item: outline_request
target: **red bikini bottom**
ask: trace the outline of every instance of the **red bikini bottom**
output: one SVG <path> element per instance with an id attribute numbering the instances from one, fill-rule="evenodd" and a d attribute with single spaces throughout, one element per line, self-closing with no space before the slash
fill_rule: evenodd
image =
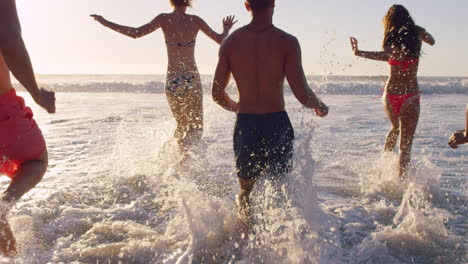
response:
<path id="1" fill-rule="evenodd" d="M 399 116 L 400 114 L 401 108 L 405 101 L 414 96 L 418 96 L 417 103 L 418 105 L 420 102 L 420 94 L 413 94 L 397 95 L 387 94 L 387 98 L 388 98 L 394 112 L 396 116 Z"/>

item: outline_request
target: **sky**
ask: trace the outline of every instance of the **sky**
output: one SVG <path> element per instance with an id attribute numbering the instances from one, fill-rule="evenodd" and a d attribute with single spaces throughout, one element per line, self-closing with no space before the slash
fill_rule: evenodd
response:
<path id="1" fill-rule="evenodd" d="M 398 3 L 407 7 L 418 25 L 422 26 L 436 38 L 436 45 L 432 47 L 424 44 L 419 76 L 468 76 L 468 36 L 466 28 L 468 27 L 468 0 L 403 0 L 399 2 L 382 0 L 276 0 L 274 25 L 296 36 L 302 45 L 304 67 L 306 74 L 361 75 L 385 75 L 389 72 L 387 63 L 361 59 L 354 56 L 349 45 L 349 36 L 358 38 L 361 50 L 380 50 L 383 33 L 382 19 L 391 5 Z M 140 26 L 150 21 L 159 14 L 173 11 L 168 0 L 16 0 L 23 31 L 23 36 L 29 51 L 36 73 L 43 74 L 166 74 L 167 58 L 165 43 L 161 29 L 137 40 L 119 34 L 102 26 L 89 17 L 90 14 L 100 14 L 110 21 L 127 26 Z M 251 17 L 244 7 L 243 0 L 194 0 L 194 7 L 187 12 L 200 16 L 217 32 L 222 31 L 222 17 L 234 14 L 239 20 L 234 29 L 249 23 Z M 196 58 L 199 70 L 203 74 L 213 74 L 217 61 L 217 53 L 219 46 L 200 32 L 197 39 Z"/>

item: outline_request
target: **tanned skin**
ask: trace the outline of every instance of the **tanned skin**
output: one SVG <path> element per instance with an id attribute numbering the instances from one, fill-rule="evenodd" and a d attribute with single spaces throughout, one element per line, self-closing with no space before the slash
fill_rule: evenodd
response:
<path id="1" fill-rule="evenodd" d="M 166 90 L 166 95 L 173 114 L 177 122 L 177 126 L 174 137 L 177 139 L 180 150 L 184 153 L 193 145 L 201 140 L 203 132 L 203 94 L 202 85 L 195 58 L 195 44 L 186 46 L 178 46 L 177 43 L 187 43 L 195 40 L 200 30 L 213 40 L 220 44 L 224 38 L 228 35 L 230 30 L 235 23 L 234 16 L 228 16 L 223 21 L 224 30 L 220 35 L 211 29 L 205 21 L 198 16 L 186 14 L 187 6 L 174 6 L 173 13 L 165 13 L 157 15 L 151 22 L 139 27 L 130 27 L 116 24 L 107 20 L 99 15 L 90 15 L 97 21 L 103 25 L 119 33 L 135 39 L 145 36 L 161 28 L 164 34 L 167 45 L 168 62 L 167 77 L 168 83 L 179 76 L 195 76 L 194 85 L 194 89 L 189 90 L 185 96 L 179 97 Z"/>
<path id="2" fill-rule="evenodd" d="M 222 43 L 219 54 L 219 59 L 213 83 L 212 95 L 215 102 L 225 109 L 237 113 L 259 114 L 285 111 L 285 105 L 283 89 L 286 78 L 295 96 L 301 104 L 310 109 L 314 109 L 317 115 L 323 117 L 328 114 L 328 107 L 318 99 L 312 90 L 308 86 L 302 65 L 301 50 L 300 44 L 296 38 L 276 27 L 272 24 L 274 8 L 274 0 L 268 8 L 260 12 L 252 12 L 252 19 L 251 23 L 235 31 Z M 240 219 L 248 226 L 250 222 L 250 196 L 256 180 L 247 180 L 239 178 L 241 190 L 238 199 Z M 231 99 L 225 90 L 232 74 L 238 87 L 239 98 L 237 102 Z M 247 10 L 251 11 L 250 5 L 246 3 Z"/>
<path id="3" fill-rule="evenodd" d="M 21 28 L 17 12 L 15 0 L 0 0 L 0 95 L 9 92 L 12 88 L 11 82 L 9 77 L 10 71 L 16 78 L 27 90 L 37 104 L 44 108 L 48 113 L 55 113 L 55 93 L 39 88 L 36 81 L 33 68 L 26 48 L 21 35 Z M 25 194 L 39 183 L 45 174 L 48 164 L 48 157 L 46 149 L 37 160 L 33 160 L 27 161 L 20 166 L 8 188 L 5 190 L 2 200 L 8 204 L 0 210 L 0 233 L 4 234 L 0 239 L 0 252 L 7 256 L 12 257 L 17 254 L 16 249 L 15 240 L 10 228 L 6 217 L 11 206 Z"/>
<path id="4" fill-rule="evenodd" d="M 406 179 L 406 172 L 411 159 L 411 149 L 419 118 L 420 110 L 419 99 L 419 95 L 410 98 L 404 102 L 401 108 L 399 116 L 396 116 L 388 99 L 387 94 L 397 95 L 412 94 L 419 94 L 419 89 L 417 77 L 419 61 L 405 69 L 400 66 L 390 66 L 390 73 L 383 98 L 383 103 L 386 114 L 391 122 L 392 126 L 386 138 L 384 150 L 390 152 L 395 149 L 398 137 L 400 135 L 400 141 L 399 176 L 401 180 Z M 408 60 L 407 56 L 399 48 L 387 48 L 382 51 L 363 51 L 359 49 L 357 39 L 351 36 L 350 40 L 352 49 L 355 55 L 361 57 L 368 59 L 382 61 L 387 61 L 391 58 L 401 61 Z M 419 40 L 433 46 L 436 40 L 424 28 L 419 28 L 418 33 Z"/>

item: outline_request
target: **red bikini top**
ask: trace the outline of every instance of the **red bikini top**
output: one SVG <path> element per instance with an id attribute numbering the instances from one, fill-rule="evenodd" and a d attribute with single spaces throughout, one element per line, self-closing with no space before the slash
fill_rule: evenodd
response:
<path id="1" fill-rule="evenodd" d="M 419 62 L 419 59 L 408 60 L 404 61 L 399 61 L 392 58 L 389 58 L 388 63 L 389 65 L 396 66 L 402 66 L 404 70 L 408 70 L 409 66 L 413 65 Z"/>

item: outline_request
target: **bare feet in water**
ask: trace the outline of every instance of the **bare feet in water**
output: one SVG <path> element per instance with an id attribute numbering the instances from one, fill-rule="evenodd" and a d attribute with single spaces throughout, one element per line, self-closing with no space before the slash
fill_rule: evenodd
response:
<path id="1" fill-rule="evenodd" d="M 239 221 L 238 222 L 238 231 L 239 237 L 243 240 L 248 239 L 248 236 L 253 225 L 253 223 L 251 213 L 250 203 L 243 201 L 238 197 L 237 196 L 238 217 Z"/>
<path id="2" fill-rule="evenodd" d="M 237 230 L 237 235 L 240 241 L 241 240 L 247 240 L 248 238 L 249 233 L 251 228 L 248 223 L 246 223 L 243 219 L 239 218 Z"/>
<path id="3" fill-rule="evenodd" d="M 17 255 L 16 244 L 15 237 L 14 239 L 13 233 L 9 224 L 5 216 L 0 216 L 0 253 L 8 257 L 14 257 Z"/>

